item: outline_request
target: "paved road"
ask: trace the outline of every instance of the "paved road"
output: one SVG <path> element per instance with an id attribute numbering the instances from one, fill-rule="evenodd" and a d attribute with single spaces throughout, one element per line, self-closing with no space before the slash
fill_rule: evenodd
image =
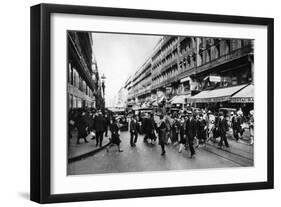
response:
<path id="1" fill-rule="evenodd" d="M 175 170 L 209 168 L 241 167 L 242 165 L 234 160 L 217 154 L 212 151 L 201 148 L 196 150 L 196 157 L 192 159 L 189 158 L 189 151 L 184 150 L 182 153 L 178 153 L 177 147 L 170 145 L 166 147 L 166 155 L 161 157 L 161 149 L 158 144 L 154 145 L 148 144 L 143 142 L 143 136 L 139 135 L 137 146 L 133 148 L 129 145 L 129 132 L 121 132 L 121 141 L 122 139 L 121 147 L 124 151 L 119 153 L 115 146 L 111 148 L 109 152 L 103 150 L 92 156 L 82 160 L 68 164 L 68 175 L 81 174 L 93 174 L 112 173 L 127 172 L 150 171 L 158 171 Z"/>

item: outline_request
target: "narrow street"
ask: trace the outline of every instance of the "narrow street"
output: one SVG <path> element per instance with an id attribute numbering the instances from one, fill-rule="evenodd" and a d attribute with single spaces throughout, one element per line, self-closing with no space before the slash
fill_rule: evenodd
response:
<path id="1" fill-rule="evenodd" d="M 189 149 L 185 150 L 181 153 L 178 152 L 178 147 L 170 145 L 166 146 L 166 156 L 161 156 L 161 150 L 158 144 L 154 145 L 145 143 L 143 141 L 143 135 L 139 135 L 138 141 L 136 147 L 131 147 L 129 143 L 130 139 L 130 135 L 129 132 L 121 132 L 121 141 L 122 139 L 121 147 L 124 152 L 118 152 L 117 147 L 113 146 L 108 153 L 105 149 L 91 156 L 79 161 L 68 164 L 68 175 L 81 174 L 99 174 L 108 173 L 131 172 L 158 171 L 175 170 L 216 168 L 250 166 L 254 165 L 251 158 L 247 158 L 227 151 L 218 149 L 214 146 L 209 146 L 196 149 L 196 157 L 192 159 L 189 158 Z M 234 150 L 237 145 L 242 145 L 230 140 L 230 152 L 232 145 Z M 248 150 L 250 155 L 253 147 L 246 146 L 244 148 L 246 155 Z M 104 138 L 104 143 L 107 143 L 108 138 Z"/>

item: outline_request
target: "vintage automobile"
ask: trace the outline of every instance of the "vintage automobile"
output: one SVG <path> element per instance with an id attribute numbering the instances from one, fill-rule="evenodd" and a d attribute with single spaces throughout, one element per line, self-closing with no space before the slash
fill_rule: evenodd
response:
<path id="1" fill-rule="evenodd" d="M 111 108 L 110 110 L 117 121 L 120 129 L 120 131 L 128 131 L 128 122 L 125 109 L 123 108 Z"/>
<path id="2" fill-rule="evenodd" d="M 153 110 L 149 108 L 144 108 L 140 109 L 134 113 L 138 116 L 139 126 L 140 126 L 139 133 L 142 134 L 144 133 L 144 122 L 147 117 L 148 119 L 149 114 L 153 113 Z"/>

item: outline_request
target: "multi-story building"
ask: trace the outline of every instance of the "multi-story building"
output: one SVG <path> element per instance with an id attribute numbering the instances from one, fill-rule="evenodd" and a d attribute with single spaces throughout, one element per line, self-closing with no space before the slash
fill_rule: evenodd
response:
<path id="1" fill-rule="evenodd" d="M 127 90 L 123 87 L 121 87 L 118 92 L 118 94 L 116 102 L 116 107 L 120 107 L 124 108 L 126 107 L 127 99 L 127 94 L 128 94 Z"/>
<path id="2" fill-rule="evenodd" d="M 72 31 L 67 33 L 68 37 L 67 39 L 68 41 L 68 78 L 67 83 L 68 103 L 69 109 L 76 108 L 95 108 L 98 101 L 102 98 L 99 92 L 100 88 L 99 83 L 99 77 L 97 64 L 95 59 L 93 55 L 93 48 L 92 50 L 93 42 L 91 33 L 83 32 L 78 32 Z"/>
<path id="3" fill-rule="evenodd" d="M 246 87 L 253 82 L 253 40 L 243 39 L 207 38 L 209 37 L 190 37 L 164 36 L 158 43 L 152 55 L 145 62 L 126 82 L 125 87 L 128 91 L 128 102 L 133 104 L 149 102 L 166 100 L 171 101 L 176 98 L 183 97 L 185 105 L 191 104 L 203 107 L 211 107 L 216 108 L 226 106 L 236 107 L 247 104 L 253 107 L 253 98 L 238 102 L 232 104 L 230 100 L 232 95 Z"/>

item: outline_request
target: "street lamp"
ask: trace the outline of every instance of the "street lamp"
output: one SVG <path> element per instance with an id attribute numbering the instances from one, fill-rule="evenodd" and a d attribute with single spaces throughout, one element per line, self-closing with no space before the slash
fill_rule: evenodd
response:
<path id="1" fill-rule="evenodd" d="M 106 78 L 104 74 L 101 76 L 102 84 L 103 97 L 104 95 L 105 97 L 105 80 Z"/>

